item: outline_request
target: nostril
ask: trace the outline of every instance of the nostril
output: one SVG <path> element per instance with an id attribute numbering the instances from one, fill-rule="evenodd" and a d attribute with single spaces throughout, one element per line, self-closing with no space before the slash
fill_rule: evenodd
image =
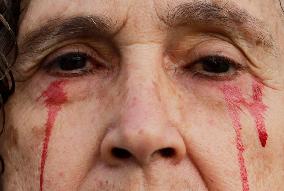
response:
<path id="1" fill-rule="evenodd" d="M 165 148 L 163 149 L 162 149 L 158 151 L 162 157 L 166 158 L 170 158 L 174 156 L 175 156 L 176 153 L 174 149 L 172 148 Z"/>
<path id="2" fill-rule="evenodd" d="M 122 159 L 127 159 L 131 158 L 132 155 L 128 150 L 120 148 L 113 148 L 111 151 L 112 155 L 117 158 Z"/>

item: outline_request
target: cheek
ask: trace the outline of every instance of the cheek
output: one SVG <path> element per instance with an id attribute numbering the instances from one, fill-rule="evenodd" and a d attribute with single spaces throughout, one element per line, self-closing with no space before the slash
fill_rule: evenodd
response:
<path id="1" fill-rule="evenodd" d="M 232 119 L 235 129 L 238 128 L 242 128 L 240 127 L 235 127 L 237 126 L 241 126 L 240 123 L 240 114 L 241 108 L 248 110 L 255 123 L 255 127 L 258 133 L 258 136 L 262 147 L 265 147 L 268 136 L 265 125 L 264 116 L 265 113 L 267 109 L 267 107 L 263 102 L 263 91 L 264 85 L 256 81 L 253 81 L 252 84 L 251 93 L 252 91 L 250 98 L 246 99 L 243 95 L 241 91 L 237 86 L 229 85 L 224 85 L 222 89 L 225 99 L 227 105 L 228 111 Z"/>
<path id="2" fill-rule="evenodd" d="M 237 86 L 231 85 L 224 85 L 222 89 L 230 116 L 232 121 L 236 136 L 235 140 L 236 142 L 236 148 L 238 151 L 238 158 L 240 169 L 240 174 L 242 183 L 243 191 L 249 191 L 249 187 L 248 174 L 244 157 L 244 152 L 246 149 L 243 143 L 242 136 L 242 131 L 243 127 L 240 118 L 241 108 L 248 110 L 254 120 L 256 130 L 258 134 L 259 140 L 262 147 L 266 146 L 268 136 L 265 125 L 264 116 L 265 111 L 266 112 L 267 108 L 262 101 L 263 97 L 263 90 L 264 86 L 257 81 L 253 81 L 251 90 L 252 92 L 249 100 L 245 99 L 241 91 Z"/>
<path id="3" fill-rule="evenodd" d="M 42 145 L 39 182 L 42 190 L 46 186 L 51 188 L 55 186 L 57 189 L 64 185 L 55 185 L 53 183 L 55 179 L 59 179 L 65 182 L 73 183 L 76 187 L 76 182 L 82 179 L 88 172 L 97 156 L 100 137 L 103 132 L 100 128 L 102 123 L 102 112 L 99 112 L 103 106 L 96 98 L 97 95 L 93 95 L 91 101 L 84 96 L 90 94 L 90 92 L 84 92 L 89 85 L 88 83 L 84 82 L 79 83 L 66 81 L 55 81 L 44 91 L 38 100 L 43 100 L 47 111 L 47 118 L 44 126 L 45 130 L 45 136 L 42 141 Z M 78 86 L 83 83 L 87 86 Z M 70 191 L 72 188 L 72 184 L 69 184 L 70 188 Z M 84 95 L 76 95 L 79 94 L 86 94 Z"/>
<path id="4" fill-rule="evenodd" d="M 81 180 L 88 174 L 94 163 L 98 161 L 98 157 L 100 142 L 103 136 L 103 122 L 99 119 L 99 115 L 94 112 L 93 106 L 87 106 L 88 102 L 74 103 L 64 106 L 58 116 L 51 135 L 50 138 L 48 153 L 46 161 L 46 166 L 44 172 L 44 177 L 43 185 L 49 185 L 51 190 L 68 190 L 72 190 L 72 187 L 78 186 Z M 61 180 L 61 182 L 66 182 L 66 184 L 61 184 L 56 180 Z"/>
<path id="5" fill-rule="evenodd" d="M 186 123 L 183 134 L 186 138 L 187 147 L 197 164 L 201 166 L 202 170 L 207 172 L 213 176 L 218 176 L 221 182 L 227 175 L 223 172 L 234 174 L 238 185 L 241 183 L 243 191 L 249 191 L 248 176 L 244 155 L 244 152 L 254 152 L 244 147 L 243 139 L 248 139 L 247 128 L 253 128 L 256 137 L 258 137 L 260 147 L 266 147 L 268 136 L 264 119 L 265 112 L 268 109 L 263 102 L 263 85 L 254 79 L 249 78 L 243 81 L 225 83 L 221 82 L 210 84 L 204 83 L 196 85 L 192 85 L 191 91 L 195 94 L 187 101 L 185 109 L 186 116 L 184 116 Z M 243 124 L 240 116 L 245 113 L 241 111 L 245 111 L 254 123 L 249 126 Z"/>
<path id="6" fill-rule="evenodd" d="M 62 105 L 66 102 L 67 102 L 67 96 L 65 92 L 64 93 L 64 88 L 67 82 L 68 81 L 56 81 L 51 83 L 45 91 L 44 91 L 39 99 L 42 98 L 44 99 L 44 103 L 47 110 L 48 114 L 47 120 L 45 124 L 45 134 L 42 146 L 41 160 L 40 165 L 40 190 L 43 191 L 44 181 L 45 167 L 48 155 L 49 149 L 49 144 L 55 122 L 57 118 L 57 116 L 61 109 Z"/>
<path id="7" fill-rule="evenodd" d="M 214 182 L 224 182 L 228 181 L 232 182 L 233 187 L 237 188 L 239 184 L 239 177 L 235 176 L 239 173 L 239 168 L 237 160 L 236 161 L 237 151 L 235 145 L 235 136 L 231 121 L 226 109 L 226 105 L 224 99 L 222 101 L 222 92 L 217 88 L 211 91 L 210 96 L 215 94 L 213 98 L 211 97 L 207 98 L 212 102 L 195 101 L 195 105 L 191 104 L 191 109 L 186 110 L 186 119 L 187 123 L 181 133 L 184 137 L 188 152 L 189 158 L 193 160 L 200 171 L 207 180 L 214 180 Z M 221 190 L 225 188 L 216 185 L 210 185 L 212 190 Z M 221 97 L 221 99 L 215 102 L 216 95 Z"/>
<path id="8" fill-rule="evenodd" d="M 229 169 L 236 169 L 234 152 L 235 148 L 234 140 L 235 136 L 230 117 L 227 108 L 223 93 L 218 89 L 222 86 L 220 83 L 213 86 L 193 87 L 192 92 L 194 92 L 185 102 L 182 113 L 183 119 L 183 130 L 182 134 L 186 136 L 187 145 L 189 152 L 193 152 L 198 160 L 202 163 L 205 161 L 212 161 L 209 163 L 219 165 L 218 168 L 227 168 L 227 170 L 232 171 Z M 227 166 L 221 165 L 220 161 L 224 161 L 226 159 Z M 208 164 L 205 165 L 209 168 Z"/>

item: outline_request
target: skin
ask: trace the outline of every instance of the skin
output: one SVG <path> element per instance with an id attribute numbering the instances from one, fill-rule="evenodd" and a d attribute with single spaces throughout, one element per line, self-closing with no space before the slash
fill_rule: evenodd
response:
<path id="1" fill-rule="evenodd" d="M 16 92 L 5 106 L 7 119 L 5 131 L 0 140 L 0 152 L 5 161 L 5 174 L 1 177 L 4 191 L 51 190 L 107 191 L 134 190 L 161 191 L 184 190 L 203 191 L 207 190 L 218 191 L 237 190 L 250 191 L 283 190 L 284 182 L 284 133 L 283 129 L 284 119 L 284 65 L 284 17 L 278 1 L 241 0 L 213 1 L 214 5 L 223 6 L 228 9 L 232 6 L 244 11 L 256 18 L 247 25 L 242 20 L 236 24 L 220 22 L 215 25 L 210 22 L 185 22 L 183 17 L 178 25 L 164 22 L 167 15 L 179 5 L 194 2 L 190 0 L 149 0 L 145 1 L 131 0 L 80 0 L 76 1 L 62 0 L 31 0 L 28 5 L 24 2 L 18 38 L 19 54 L 14 69 L 16 84 Z M 95 34 L 61 40 L 57 38 L 39 40 L 43 49 L 29 44 L 31 33 L 52 20 L 60 21 L 77 16 L 89 16 L 94 15 L 109 19 L 111 35 L 106 38 L 99 37 Z M 51 64 L 54 59 L 61 55 L 70 52 L 87 52 L 90 56 L 87 66 L 92 72 L 64 71 L 57 64 Z M 261 86 L 263 95 L 261 100 L 266 109 L 261 110 L 268 136 L 266 145 L 261 145 L 255 123 L 255 119 L 247 103 L 253 103 L 253 85 L 256 83 Z M 230 64 L 231 70 L 220 74 L 205 71 L 199 58 L 216 54 L 225 56 L 242 66 L 237 68 Z M 235 98 L 224 92 L 224 87 L 236 87 L 243 97 L 239 105 L 240 137 L 236 136 L 235 122 L 227 100 Z M 236 139 L 241 138 L 245 150 L 242 152 L 249 188 L 243 186 Z M 119 157 L 123 154 L 122 150 L 128 153 L 127 157 Z M 97 64 L 95 60 L 99 60 L 104 64 Z M 112 152 L 113 148 L 118 148 L 118 152 Z M 50 133 L 46 133 L 50 126 Z"/>

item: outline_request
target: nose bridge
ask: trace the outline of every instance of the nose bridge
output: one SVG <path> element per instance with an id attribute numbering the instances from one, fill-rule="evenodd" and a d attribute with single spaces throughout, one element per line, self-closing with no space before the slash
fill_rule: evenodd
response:
<path id="1" fill-rule="evenodd" d="M 159 123 L 163 123 L 163 116 L 165 115 L 166 109 L 165 103 L 162 99 L 162 92 L 163 90 L 161 80 L 160 72 L 162 67 L 162 59 L 161 52 L 158 45 L 152 44 L 151 46 L 142 44 L 137 44 L 130 47 L 132 53 L 128 54 L 125 60 L 125 64 L 128 78 L 125 82 L 125 84 L 127 91 L 126 97 L 123 109 L 121 115 L 121 123 L 128 123 L 123 125 L 123 127 L 129 127 L 134 126 L 138 129 L 140 125 L 145 127 L 147 126 L 141 125 L 147 121 L 148 126 L 153 123 L 158 119 L 160 119 Z"/>
<path id="2" fill-rule="evenodd" d="M 178 132 L 177 128 L 168 117 L 169 115 L 166 100 L 163 94 L 168 92 L 165 89 L 166 85 L 162 85 L 163 78 L 161 72 L 162 63 L 161 56 L 157 55 L 158 49 L 153 49 L 145 58 L 145 54 L 150 51 L 140 47 L 132 47 L 132 53 L 139 50 L 140 52 L 139 56 L 128 54 L 124 61 L 124 70 L 127 77 L 123 82 L 123 87 L 127 90 L 122 99 L 120 111 L 112 128 L 110 128 L 102 144 L 101 152 L 104 159 L 110 163 L 125 162 L 122 158 L 132 158 L 140 164 L 147 164 L 154 156 L 158 156 L 158 158 L 169 158 L 177 160 L 183 158 L 185 152 L 185 148 L 182 137 Z"/>
<path id="3" fill-rule="evenodd" d="M 161 96 L 161 91 L 155 81 L 149 81 L 145 80 L 147 81 L 142 82 L 141 81 L 139 85 L 133 84 L 131 81 L 128 86 L 128 92 L 124 107 L 121 113 L 120 128 L 126 128 L 126 132 L 137 131 L 139 132 L 148 130 L 148 132 L 153 130 L 154 125 L 156 129 L 163 124 L 165 119 L 165 115 L 166 109 L 163 103 Z"/>
<path id="4" fill-rule="evenodd" d="M 132 87 L 136 85 L 131 83 L 128 86 L 129 89 L 124 109 L 122 110 L 121 115 L 119 126 L 119 131 L 120 137 L 124 140 L 120 140 L 127 144 L 122 147 L 127 147 L 132 153 L 136 150 L 140 149 L 139 155 L 140 154 L 142 155 L 148 153 L 147 149 L 154 145 L 152 137 L 156 137 L 154 138 L 157 139 L 159 134 L 157 132 L 161 130 L 160 128 L 165 125 L 164 122 L 165 118 L 164 117 L 164 110 L 162 104 L 157 95 L 159 91 L 158 87 L 152 84 L 156 82 L 149 82 L 145 81 L 136 87 Z M 148 147 L 141 147 L 141 145 L 145 144 L 146 139 Z M 137 156 L 137 158 L 145 158 L 147 157 L 141 156 Z"/>

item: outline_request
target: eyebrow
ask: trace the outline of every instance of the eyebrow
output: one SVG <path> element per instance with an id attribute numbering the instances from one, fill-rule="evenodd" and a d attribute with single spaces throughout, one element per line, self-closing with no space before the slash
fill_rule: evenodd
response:
<path id="1" fill-rule="evenodd" d="M 275 46 L 274 40 L 267 27 L 264 22 L 251 15 L 244 9 L 238 8 L 235 4 L 227 2 L 227 3 L 223 5 L 202 1 L 184 3 L 168 11 L 168 14 L 164 17 L 160 17 L 162 21 L 172 28 L 177 26 L 186 25 L 191 26 L 195 25 L 202 26 L 207 30 L 213 27 L 224 31 L 229 34 L 236 35 L 240 38 L 250 42 L 254 45 L 260 45 L 273 50 Z M 48 21 L 47 23 L 24 35 L 24 36 L 19 44 L 20 50 L 19 54 L 27 53 L 34 53 L 41 52 L 49 48 L 49 44 L 52 44 L 75 38 L 89 38 L 100 37 L 100 39 L 111 39 L 119 29 L 116 32 L 114 28 L 116 22 L 108 18 L 97 16 L 80 16 L 64 19 L 56 19 Z"/>
<path id="2" fill-rule="evenodd" d="M 46 24 L 32 31 L 27 33 L 23 38 L 19 44 L 20 50 L 20 54 L 26 53 L 26 52 L 30 53 L 34 53 L 41 52 L 49 48 L 49 44 L 53 44 L 58 42 L 62 42 L 66 40 L 77 38 L 92 38 L 95 36 L 101 39 L 107 39 L 111 36 L 115 34 L 114 29 L 110 26 L 114 26 L 112 21 L 108 19 L 97 16 L 81 16 L 77 17 L 63 19 L 57 19 L 48 21 Z"/>
<path id="3" fill-rule="evenodd" d="M 212 3 L 203 1 L 198 1 L 196 2 L 192 2 L 181 4 L 174 8 L 169 10 L 167 15 L 161 18 L 168 26 L 173 27 L 187 25 L 192 26 L 194 25 L 206 27 L 205 29 L 213 28 L 212 27 L 220 29 L 225 30 L 225 32 L 234 35 L 238 34 L 236 35 L 240 38 L 250 42 L 254 45 L 260 45 L 269 49 L 273 49 L 275 45 L 274 40 L 272 36 L 264 22 L 248 13 L 248 11 L 240 8 L 236 5 L 228 1 L 222 5 L 216 3 Z"/>

